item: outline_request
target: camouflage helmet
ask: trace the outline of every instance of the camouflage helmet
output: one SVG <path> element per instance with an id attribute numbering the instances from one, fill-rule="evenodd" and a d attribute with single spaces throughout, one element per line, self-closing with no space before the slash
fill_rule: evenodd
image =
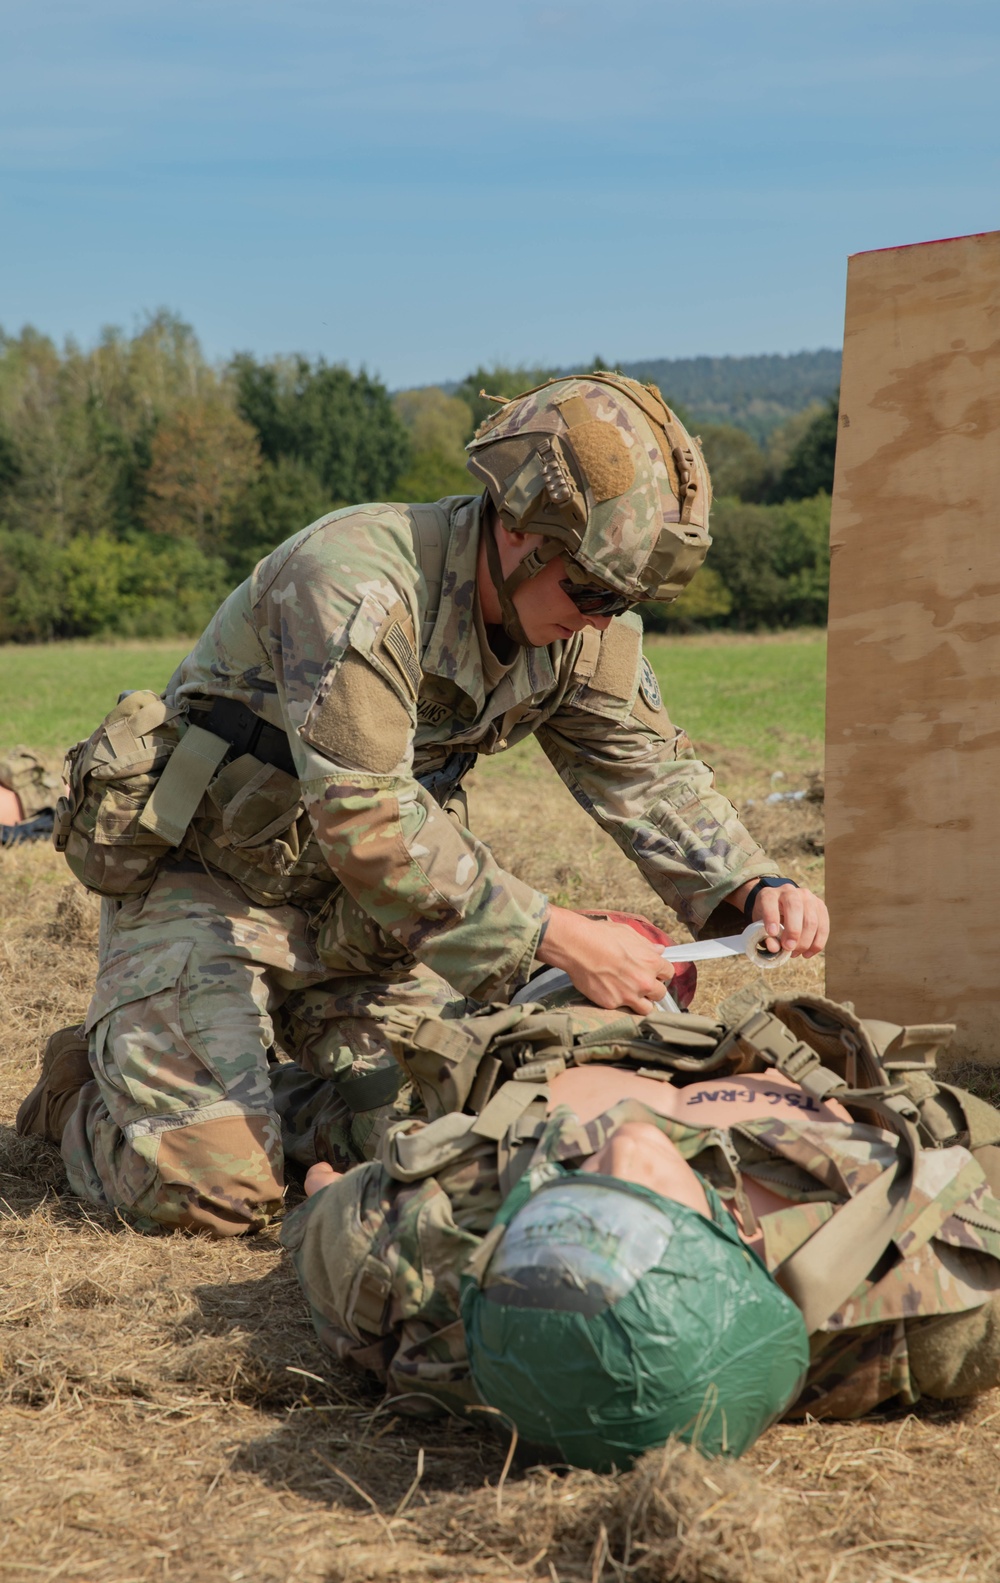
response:
<path id="1" fill-rule="evenodd" d="M 492 533 L 485 536 L 491 574 L 500 599 L 505 628 L 518 643 L 527 644 L 511 600 L 512 592 L 556 555 L 565 552 L 571 581 L 600 585 L 631 603 L 675 600 L 702 563 L 711 541 L 707 529 L 712 486 L 701 450 L 655 388 L 607 371 L 551 381 L 505 403 L 480 426 L 469 446 L 468 469 L 483 482 L 505 528 L 546 537 L 504 580 Z"/>

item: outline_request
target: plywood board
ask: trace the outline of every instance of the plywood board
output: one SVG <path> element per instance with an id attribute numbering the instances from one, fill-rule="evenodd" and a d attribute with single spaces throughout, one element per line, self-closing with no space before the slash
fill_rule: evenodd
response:
<path id="1" fill-rule="evenodd" d="M 827 728 L 827 891 L 833 922 L 827 980 L 830 995 L 854 1000 L 860 1013 L 898 1021 L 957 1021 L 957 1055 L 1000 1065 L 1000 232 L 854 256 L 849 263 L 841 411 L 833 508 Z"/>

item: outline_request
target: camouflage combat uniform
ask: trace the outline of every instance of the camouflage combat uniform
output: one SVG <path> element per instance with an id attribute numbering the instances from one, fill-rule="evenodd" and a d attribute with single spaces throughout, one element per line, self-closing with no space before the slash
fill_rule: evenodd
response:
<path id="1" fill-rule="evenodd" d="M 541 1183 L 555 1167 L 576 1167 L 627 1122 L 650 1123 L 668 1136 L 703 1178 L 731 1201 L 742 1196 L 742 1179 L 757 1177 L 791 1200 L 786 1206 L 760 1217 L 765 1265 L 774 1271 L 847 1201 L 894 1164 L 897 1136 L 872 1125 L 815 1121 L 796 1107 L 809 1099 L 791 1089 L 776 1112 L 728 1131 L 689 1126 L 627 1099 L 585 1125 L 563 1106 L 549 1119 L 529 1160 L 517 1161 L 527 1130 L 521 1122 L 499 1140 L 476 1133 L 477 1117 L 450 1115 L 433 1122 L 404 1122 L 387 1133 L 380 1160 L 357 1167 L 294 1210 L 282 1230 L 320 1339 L 340 1358 L 379 1375 L 402 1410 L 460 1409 L 479 1400 L 469 1375 L 459 1304 L 460 1285 L 521 1165 Z M 957 1147 L 919 1152 L 904 1216 L 894 1232 L 899 1258 L 874 1273 L 810 1338 L 811 1369 L 792 1414 L 853 1418 L 892 1398 L 911 1404 L 921 1395 L 956 1396 L 988 1388 L 1000 1380 L 993 1295 L 1000 1290 L 1000 1206 L 968 1149 Z"/>
<path id="2" fill-rule="evenodd" d="M 476 598 L 481 501 L 456 496 L 432 507 L 367 505 L 325 517 L 274 551 L 226 601 L 168 686 L 167 703 L 187 706 L 194 721 L 212 699 L 233 699 L 288 738 L 294 763 L 283 769 L 245 754 L 220 769 L 192 822 L 182 859 L 165 865 L 147 896 L 106 905 L 101 974 L 88 1019 L 95 1079 L 65 1135 L 63 1149 L 74 1190 L 95 1201 L 117 1204 L 140 1225 L 179 1225 L 225 1233 L 263 1224 L 279 1207 L 283 1165 L 265 1055 L 273 1036 L 314 1075 L 333 1080 L 307 1109 L 310 1137 L 371 1136 L 377 1115 L 358 1127 L 351 1117 L 391 1106 L 402 1075 L 378 1030 L 380 1009 L 395 996 L 453 1015 L 474 1000 L 502 999 L 528 976 L 548 899 L 500 867 L 448 798 L 464 766 L 533 734 L 577 800 L 637 865 L 654 889 L 693 929 L 716 928 L 725 896 L 748 879 L 777 873 L 667 715 L 641 645 L 641 621 L 632 613 L 548 648 L 520 648 L 504 663 L 490 649 Z M 439 534 L 441 578 L 428 575 L 425 543 Z"/>

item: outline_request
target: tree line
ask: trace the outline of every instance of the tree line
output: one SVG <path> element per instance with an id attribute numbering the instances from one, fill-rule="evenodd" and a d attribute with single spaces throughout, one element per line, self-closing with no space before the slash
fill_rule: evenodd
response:
<path id="1" fill-rule="evenodd" d="M 776 428 L 809 405 L 825 403 L 840 384 L 841 353 L 830 348 L 786 355 L 730 356 L 647 360 L 622 366 L 626 373 L 645 382 L 653 382 L 705 422 L 735 424 L 749 431 L 759 442 L 765 442 Z"/>
<path id="2" fill-rule="evenodd" d="M 473 490 L 463 447 L 489 406 L 478 391 L 509 396 L 555 372 L 541 368 L 479 368 L 449 391 L 435 387 L 392 393 L 368 373 L 301 357 L 257 358 L 241 353 L 220 368 L 205 357 L 190 326 L 162 311 L 131 336 L 109 328 L 92 349 L 57 345 L 30 327 L 17 336 L 0 335 L 0 642 L 91 636 L 157 637 L 198 632 L 225 594 L 275 545 L 326 511 L 365 500 L 429 500 Z M 709 424 L 702 431 L 718 494 L 711 561 L 676 608 L 650 611 L 651 626 L 767 625 L 824 619 L 825 537 L 837 412 L 833 402 L 806 409 L 772 434 L 765 447 L 736 425 Z"/>

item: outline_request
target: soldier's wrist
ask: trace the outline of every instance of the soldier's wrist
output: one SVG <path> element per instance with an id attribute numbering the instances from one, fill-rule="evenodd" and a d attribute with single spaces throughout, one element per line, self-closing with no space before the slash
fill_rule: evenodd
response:
<path id="1" fill-rule="evenodd" d="M 537 959 L 546 965 L 564 969 L 575 959 L 568 933 L 576 916 L 570 910 L 549 905 L 543 918 L 541 931 L 535 953 Z"/>
<path id="2" fill-rule="evenodd" d="M 745 923 L 753 922 L 753 914 L 757 898 L 763 889 L 787 887 L 799 888 L 796 882 L 790 878 L 779 876 L 765 876 L 750 884 L 742 902 L 742 907 Z"/>

